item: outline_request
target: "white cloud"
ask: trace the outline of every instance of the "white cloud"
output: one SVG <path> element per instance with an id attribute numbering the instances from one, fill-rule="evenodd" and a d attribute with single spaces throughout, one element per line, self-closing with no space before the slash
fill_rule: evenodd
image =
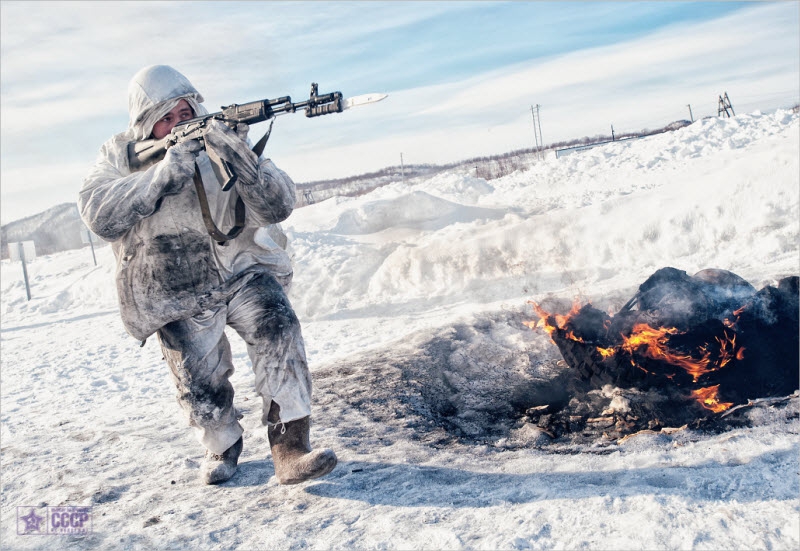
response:
<path id="1" fill-rule="evenodd" d="M 667 96 L 691 87 L 697 80 L 721 85 L 727 80 L 767 69 L 792 77 L 791 68 L 797 68 L 798 53 L 787 49 L 798 42 L 797 21 L 786 17 L 791 5 L 758 8 L 712 22 L 668 29 L 638 40 L 595 49 L 578 51 L 541 62 L 529 62 L 478 76 L 459 83 L 433 89 L 445 100 L 423 105 L 419 117 L 448 112 L 475 112 L 476 106 L 498 104 L 503 107 L 513 104 L 521 105 L 546 97 L 557 102 L 567 92 L 573 101 L 583 96 L 599 104 L 609 99 L 615 89 L 619 95 L 636 96 L 649 79 L 657 79 L 663 94 Z M 602 96 L 604 90 L 610 97 Z"/>
<path id="2" fill-rule="evenodd" d="M 390 98 L 381 104 L 309 122 L 299 115 L 278 122 L 267 152 L 298 181 L 346 176 L 397 164 L 402 150 L 407 163 L 442 163 L 532 146 L 530 104 L 541 103 L 542 128 L 546 142 L 610 132 L 611 123 L 618 132 L 657 127 L 687 116 L 690 103 L 696 118 L 716 113 L 716 96 L 727 90 L 737 109 L 768 109 L 800 100 L 798 5 L 794 2 L 755 5 L 706 23 L 676 25 L 640 39 L 518 64 L 453 82 L 403 90 L 343 89 L 343 93 L 390 92 Z M 220 104 L 301 92 L 291 74 L 298 67 L 314 75 L 346 54 L 345 49 L 370 33 L 383 32 L 455 9 L 474 9 L 479 3 L 420 3 L 390 2 L 364 9 L 364 3 L 308 3 L 258 2 L 156 3 L 148 2 L 39 4 L 31 15 L 27 3 L 2 3 L 2 136 L 5 143 L 2 170 L 3 208 L 13 210 L 15 182 L 77 181 L 77 167 L 92 161 L 100 142 L 82 126 L 87 117 L 109 121 L 108 136 L 123 129 L 116 124 L 125 118 L 127 81 L 142 65 L 169 62 L 188 75 L 207 98 L 207 106 L 214 111 Z M 48 164 L 48 154 L 65 142 L 84 157 L 72 163 L 71 172 Z M 403 71 L 388 58 L 373 71 Z M 8 157 L 8 144 L 26 152 L 25 159 Z M 321 89 L 338 85 L 320 80 Z M 32 166 L 21 166 L 28 158 L 38 161 Z"/>
<path id="3" fill-rule="evenodd" d="M 169 63 L 191 77 L 192 82 L 205 93 L 212 111 L 222 102 L 244 101 L 269 94 L 280 95 L 292 94 L 288 87 L 297 85 L 281 76 L 287 67 L 302 66 L 311 75 L 314 67 L 335 64 L 348 43 L 359 47 L 359 36 L 411 24 L 445 12 L 473 7 L 446 3 L 422 3 L 409 10 L 407 3 L 265 2 L 47 2 L 35 3 L 2 3 L 2 41 L 3 131 L 9 134 L 43 132 L 46 127 L 71 124 L 90 113 L 94 116 L 114 116 L 126 110 L 126 86 L 133 74 L 146 64 Z M 273 11 L 280 17 L 269 17 Z"/>

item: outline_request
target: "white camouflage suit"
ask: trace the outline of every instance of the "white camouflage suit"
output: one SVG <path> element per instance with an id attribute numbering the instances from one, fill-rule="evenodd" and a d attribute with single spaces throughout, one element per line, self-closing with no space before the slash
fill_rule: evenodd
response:
<path id="1" fill-rule="evenodd" d="M 221 246 L 207 234 L 191 172 L 177 172 L 164 160 L 140 172 L 130 172 L 127 154 L 127 144 L 150 137 L 154 124 L 185 99 L 197 116 L 208 112 L 199 104 L 204 100 L 187 79 L 170 67 L 162 65 L 143 68 L 132 80 L 129 87 L 129 129 L 105 142 L 80 191 L 79 206 L 82 218 L 92 231 L 111 243 L 116 259 L 116 282 L 122 320 L 128 332 L 141 342 L 156 332 L 178 391 L 178 400 L 203 445 L 214 454 L 222 454 L 244 433 L 233 407 L 234 390 L 228 379 L 234 371 L 229 343 L 223 331 L 228 324 L 244 339 L 254 369 L 256 390 L 263 400 L 263 424 L 273 400 L 280 406 L 280 421 L 284 423 L 310 415 L 311 382 L 299 323 L 286 296 L 292 273 L 291 262 L 285 250 L 285 235 L 276 224 L 288 217 L 295 204 L 295 186 L 291 179 L 268 159 L 252 156 L 252 178 L 240 178 L 231 190 L 223 193 L 212 172 L 208 156 L 195 143 L 172 146 L 166 154 L 196 156 L 214 221 L 224 233 L 234 224 L 234 204 L 240 195 L 246 206 L 245 228 L 239 236 Z M 236 132 L 217 122 L 205 142 L 210 142 L 242 144 Z"/>

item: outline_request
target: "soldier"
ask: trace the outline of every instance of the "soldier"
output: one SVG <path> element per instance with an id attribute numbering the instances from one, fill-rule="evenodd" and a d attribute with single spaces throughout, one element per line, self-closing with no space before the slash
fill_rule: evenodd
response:
<path id="1" fill-rule="evenodd" d="M 127 331 L 142 343 L 155 332 L 178 391 L 177 399 L 206 450 L 201 476 L 208 485 L 223 482 L 233 477 L 243 446 L 242 431 L 233 406 L 234 390 L 229 379 L 234 370 L 230 346 L 223 329 L 230 325 L 245 342 L 255 375 L 255 387 L 263 402 L 262 421 L 267 427 L 277 481 L 290 485 L 325 475 L 335 467 L 337 460 L 331 449 L 312 450 L 309 441 L 311 385 L 300 324 L 286 296 L 292 277 L 291 262 L 285 250 L 286 238 L 277 224 L 289 216 L 295 204 L 295 185 L 271 160 L 258 157 L 246 143 L 247 125 L 232 128 L 212 120 L 204 143 L 232 166 L 239 177 L 231 191 L 223 192 L 214 176 L 209 158 L 196 139 L 168 148 L 164 159 L 138 172 L 130 170 L 127 144 L 149 138 L 162 139 L 178 122 L 206 114 L 201 96 L 184 75 L 169 66 L 157 65 L 141 69 L 129 83 L 129 128 L 105 142 L 79 193 L 81 217 L 93 232 L 111 242 L 116 259 L 116 280 L 121 316 Z M 231 227 L 237 217 L 237 202 L 245 206 L 244 229 L 232 240 L 221 242 L 211 238 L 204 224 L 198 190 L 206 194 L 209 213 L 220 227 Z"/>

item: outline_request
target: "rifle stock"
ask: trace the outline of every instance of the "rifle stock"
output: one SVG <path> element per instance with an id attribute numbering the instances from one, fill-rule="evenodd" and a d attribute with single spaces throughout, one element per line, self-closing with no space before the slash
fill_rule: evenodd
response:
<path id="1" fill-rule="evenodd" d="M 160 140 L 150 139 L 137 142 L 130 142 L 128 145 L 128 157 L 129 167 L 132 172 L 135 172 L 143 170 L 162 160 L 165 156 L 168 147 L 167 142 L 167 137 Z"/>

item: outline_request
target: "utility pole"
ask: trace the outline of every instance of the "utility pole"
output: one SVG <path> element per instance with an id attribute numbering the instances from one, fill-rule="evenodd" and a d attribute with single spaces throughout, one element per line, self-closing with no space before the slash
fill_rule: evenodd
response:
<path id="1" fill-rule="evenodd" d="M 91 231 L 86 225 L 82 225 L 83 231 L 81 234 L 81 238 L 82 242 L 88 242 L 90 245 L 93 261 L 94 266 L 98 266 L 97 265 L 96 257 L 93 243 L 94 241 L 94 235 Z"/>
<path id="2" fill-rule="evenodd" d="M 26 263 L 33 260 L 36 257 L 34 241 L 27 241 L 23 242 L 8 242 L 8 249 L 9 255 L 12 261 L 20 260 L 22 264 L 22 268 L 27 300 L 30 301 L 31 299 L 30 285 Z M 27 250 L 29 254 L 25 254 Z"/>
<path id="3" fill-rule="evenodd" d="M 93 237 L 91 232 L 88 228 L 86 229 L 87 233 L 87 238 L 89 242 L 91 249 L 93 260 L 94 266 L 97 266 L 96 257 L 94 248 L 93 243 Z"/>
<path id="4" fill-rule="evenodd" d="M 724 97 L 723 95 L 719 96 L 718 107 L 718 116 L 722 116 L 723 111 L 726 117 L 730 118 L 732 115 L 735 116 L 735 113 L 728 97 L 727 92 L 724 92 Z M 730 108 L 730 112 L 728 111 Z"/>
<path id="5" fill-rule="evenodd" d="M 531 110 L 535 141 L 537 156 L 538 160 L 543 158 L 543 141 L 541 129 L 541 124 L 539 111 L 540 105 L 536 103 L 535 110 L 533 105 L 531 105 Z"/>
<path id="6" fill-rule="evenodd" d="M 612 142 L 615 141 L 615 136 L 613 124 L 611 126 Z"/>
<path id="7" fill-rule="evenodd" d="M 724 99 L 726 103 L 728 108 L 730 108 L 732 115 L 735 116 L 735 113 L 731 103 L 728 97 L 727 92 L 725 92 L 724 95 Z"/>
<path id="8" fill-rule="evenodd" d="M 537 121 L 539 133 L 540 149 L 540 155 L 543 160 L 544 155 L 543 150 L 544 145 L 541 128 L 541 121 L 539 111 L 540 105 L 538 104 L 536 105 Z"/>
<path id="9" fill-rule="evenodd" d="M 31 299 L 30 288 L 27 270 L 25 254 L 23 245 L 22 241 L 17 243 L 18 249 L 18 253 L 21 260 L 24 280 L 26 291 L 26 295 L 28 302 Z"/>
<path id="10" fill-rule="evenodd" d="M 694 122 L 693 115 L 692 111 L 691 106 L 690 104 L 687 104 L 688 110 L 689 108 L 690 118 L 692 123 Z"/>

